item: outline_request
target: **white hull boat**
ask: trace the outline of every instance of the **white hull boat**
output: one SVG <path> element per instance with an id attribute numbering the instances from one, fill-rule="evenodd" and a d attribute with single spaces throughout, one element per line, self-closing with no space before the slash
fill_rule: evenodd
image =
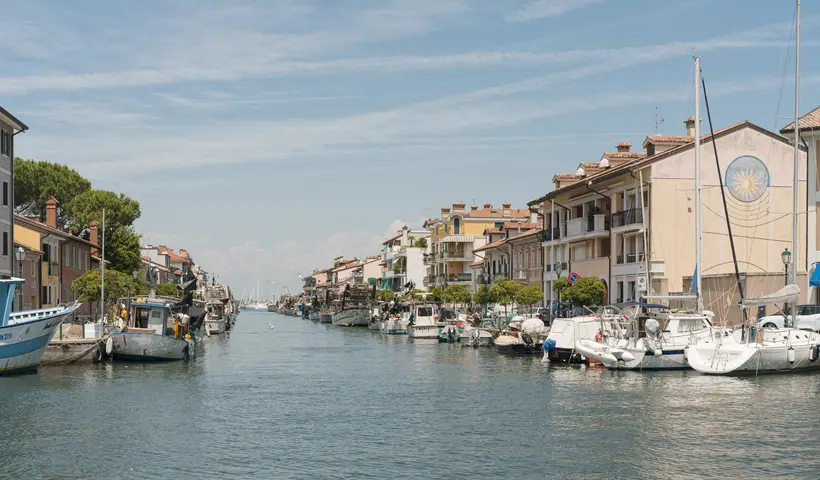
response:
<path id="1" fill-rule="evenodd" d="M 216 334 L 220 334 L 226 331 L 226 320 L 224 316 L 220 318 L 211 318 L 206 320 L 204 327 L 206 328 L 209 335 Z"/>
<path id="2" fill-rule="evenodd" d="M 370 310 L 366 307 L 347 307 L 332 315 L 332 324 L 339 326 L 367 326 L 369 321 L 370 315 L 369 317 Z"/>
<path id="3" fill-rule="evenodd" d="M 408 334 L 409 317 L 402 315 L 391 315 L 389 318 L 378 323 L 380 332 L 386 335 L 404 335 Z"/>
<path id="4" fill-rule="evenodd" d="M 5 325 L 0 326 L 0 375 L 23 373 L 36 371 L 41 362 L 49 342 L 64 318 L 76 310 L 80 306 L 76 303 L 68 306 L 20 312 L 10 314 Z"/>
<path id="5" fill-rule="evenodd" d="M 493 338 L 492 334 L 485 330 L 469 326 L 464 328 L 464 329 L 460 336 L 460 344 L 463 346 L 468 347 L 493 346 Z"/>
<path id="6" fill-rule="evenodd" d="M 741 341 L 741 330 L 736 331 L 731 335 L 720 337 L 714 340 L 698 342 L 688 348 L 688 361 L 692 368 L 701 373 L 718 375 L 735 374 L 759 374 L 820 370 L 820 335 L 807 331 L 788 328 L 773 330 L 759 330 L 753 342 Z"/>

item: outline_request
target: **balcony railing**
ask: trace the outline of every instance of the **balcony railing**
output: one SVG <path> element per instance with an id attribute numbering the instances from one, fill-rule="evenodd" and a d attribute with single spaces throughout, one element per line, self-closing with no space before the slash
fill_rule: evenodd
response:
<path id="1" fill-rule="evenodd" d="M 645 261 L 645 254 L 642 252 L 638 253 L 632 253 L 624 255 L 618 255 L 616 258 L 616 264 L 625 264 L 643 262 Z"/>
<path id="2" fill-rule="evenodd" d="M 643 214 L 642 209 L 638 208 L 626 210 L 619 212 L 613 213 L 611 222 L 612 228 L 616 228 L 639 223 L 643 223 Z"/>
<path id="3" fill-rule="evenodd" d="M 428 254 L 423 257 L 423 262 L 425 265 L 429 265 L 435 263 L 437 254 L 432 253 Z"/>
<path id="4" fill-rule="evenodd" d="M 472 274 L 440 274 L 438 280 L 444 282 L 468 282 L 472 281 Z"/>
<path id="5" fill-rule="evenodd" d="M 549 229 L 543 230 L 539 232 L 539 239 L 543 242 L 547 241 L 556 240 L 560 238 L 560 227 L 556 226 Z"/>
<path id="6" fill-rule="evenodd" d="M 449 261 L 471 261 L 474 259 L 474 255 L 470 252 L 460 251 L 444 251 L 443 256 L 444 260 Z"/>

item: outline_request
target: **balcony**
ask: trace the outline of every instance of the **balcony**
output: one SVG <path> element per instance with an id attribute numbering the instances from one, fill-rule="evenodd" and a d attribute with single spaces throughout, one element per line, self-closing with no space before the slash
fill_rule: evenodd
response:
<path id="1" fill-rule="evenodd" d="M 613 229 L 639 224 L 639 226 L 643 224 L 643 212 L 641 208 L 636 208 L 617 212 L 612 214 L 611 219 L 611 224 Z"/>
<path id="2" fill-rule="evenodd" d="M 461 250 L 455 251 L 445 251 L 443 254 L 443 259 L 448 262 L 471 262 L 474 260 L 474 256 L 472 252 L 468 252 Z"/>
<path id="3" fill-rule="evenodd" d="M 424 265 L 431 265 L 435 263 L 436 263 L 436 259 L 437 255 L 433 253 L 425 255 L 424 254 L 423 261 Z"/>
<path id="4" fill-rule="evenodd" d="M 467 283 L 472 282 L 472 274 L 440 274 L 438 280 L 439 282 L 444 283 Z"/>
<path id="5" fill-rule="evenodd" d="M 537 267 L 531 268 L 519 268 L 515 269 L 514 280 L 525 282 L 533 282 L 537 281 L 540 282 L 542 275 L 542 269 Z"/>
<path id="6" fill-rule="evenodd" d="M 608 235 L 609 225 L 608 216 L 605 213 L 572 219 L 566 222 L 566 238 L 581 237 L 591 237 L 599 235 Z"/>
<path id="7" fill-rule="evenodd" d="M 620 265 L 623 264 L 639 263 L 645 261 L 645 255 L 642 251 L 638 253 L 631 253 L 624 255 L 620 255 L 616 256 L 616 264 Z"/>
<path id="8" fill-rule="evenodd" d="M 561 237 L 560 232 L 560 227 L 556 226 L 549 229 L 543 230 L 539 232 L 539 238 L 542 243 L 557 240 Z"/>

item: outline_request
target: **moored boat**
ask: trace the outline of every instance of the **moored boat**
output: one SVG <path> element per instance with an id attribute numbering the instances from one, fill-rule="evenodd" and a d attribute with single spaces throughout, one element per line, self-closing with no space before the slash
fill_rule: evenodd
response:
<path id="1" fill-rule="evenodd" d="M 182 322 L 177 318 L 171 315 L 170 304 L 158 298 L 138 298 L 132 305 L 131 312 L 126 325 L 122 331 L 112 334 L 112 355 L 115 360 L 136 361 L 146 362 L 188 360 L 195 355 L 195 338 L 188 330 L 187 318 Z"/>

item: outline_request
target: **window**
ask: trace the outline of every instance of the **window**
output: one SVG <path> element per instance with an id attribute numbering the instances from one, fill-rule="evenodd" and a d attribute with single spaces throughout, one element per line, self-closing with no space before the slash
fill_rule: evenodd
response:
<path id="1" fill-rule="evenodd" d="M 65 248 L 65 256 L 64 254 L 65 260 L 65 266 L 67 267 L 71 267 L 70 261 L 71 259 L 70 252 L 70 248 L 71 247 L 67 246 Z"/>
<path id="2" fill-rule="evenodd" d="M 453 222 L 453 233 L 456 234 L 460 234 L 460 218 L 455 218 Z"/>
<path id="3" fill-rule="evenodd" d="M 49 303 L 47 302 L 48 292 L 48 287 L 46 286 L 42 286 L 41 299 L 42 303 Z"/>
<path id="4" fill-rule="evenodd" d="M 0 130 L 0 154 L 7 156 L 7 157 L 11 155 L 12 143 L 12 137 L 10 133 L 4 130 Z"/>
<path id="5" fill-rule="evenodd" d="M 5 181 L 3 183 L 3 192 L 2 190 L 3 199 L 2 197 L 3 202 L 3 206 L 8 206 L 9 204 L 9 183 Z"/>
<path id="6" fill-rule="evenodd" d="M 2 255 L 4 256 L 8 256 L 9 252 L 8 237 L 8 232 L 3 231 L 3 244 Z"/>

